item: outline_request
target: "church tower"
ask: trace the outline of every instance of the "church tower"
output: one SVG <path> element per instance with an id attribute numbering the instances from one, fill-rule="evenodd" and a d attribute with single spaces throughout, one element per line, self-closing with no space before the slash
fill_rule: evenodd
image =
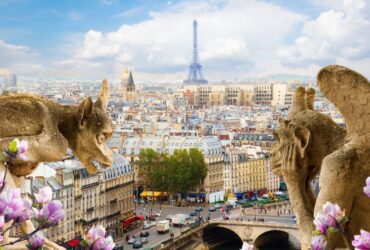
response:
<path id="1" fill-rule="evenodd" d="M 135 85 L 132 74 L 131 69 L 129 72 L 128 68 L 125 68 L 124 72 L 123 72 L 120 85 L 121 95 L 124 101 L 131 102 L 135 102 L 136 98 L 136 94 Z"/>

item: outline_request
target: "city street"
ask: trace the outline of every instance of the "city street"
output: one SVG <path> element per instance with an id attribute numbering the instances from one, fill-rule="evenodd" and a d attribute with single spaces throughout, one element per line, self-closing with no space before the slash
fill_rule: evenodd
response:
<path id="1" fill-rule="evenodd" d="M 162 212 L 161 216 L 156 218 L 156 222 L 163 220 L 165 220 L 168 215 L 183 214 L 189 215 L 191 212 L 195 210 L 196 206 L 182 207 L 177 207 L 163 206 L 159 207 L 159 205 L 152 206 L 152 204 L 146 204 L 145 206 L 136 204 L 136 214 L 144 216 L 148 215 L 150 212 L 154 213 L 158 213 Z M 242 217 L 243 221 L 252 221 L 262 219 L 266 222 L 281 223 L 287 223 L 292 224 L 296 223 L 292 216 L 293 215 L 282 215 L 278 216 L 274 215 L 255 213 L 257 214 L 247 214 Z M 130 235 L 135 235 L 137 240 L 141 238 L 139 236 L 141 231 L 148 231 L 150 235 L 147 237 L 149 242 L 143 245 L 143 248 L 155 246 L 166 240 L 170 239 L 170 233 L 162 234 L 158 234 L 155 226 L 147 230 L 140 229 L 127 233 Z M 210 219 L 215 220 L 223 220 L 224 212 L 221 212 L 219 208 L 214 212 L 208 212 L 208 207 L 204 207 L 200 214 L 205 221 L 210 214 Z M 227 214 L 230 220 L 241 219 L 241 211 L 239 207 L 232 209 Z M 174 227 L 170 226 L 170 231 L 172 231 L 176 237 L 181 234 L 182 229 L 178 227 Z M 133 249 L 133 246 L 128 244 L 125 240 L 119 243 L 123 243 L 124 249 Z M 197 216 L 192 216 L 189 221 L 189 223 L 193 222 Z"/>

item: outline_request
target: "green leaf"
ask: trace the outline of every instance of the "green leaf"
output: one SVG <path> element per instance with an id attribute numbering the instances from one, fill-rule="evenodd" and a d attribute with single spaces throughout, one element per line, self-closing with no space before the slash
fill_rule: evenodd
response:
<path id="1" fill-rule="evenodd" d="M 17 140 L 15 139 L 9 143 L 9 150 L 14 153 L 18 152 L 17 151 Z"/>
<path id="2" fill-rule="evenodd" d="M 349 222 L 349 218 L 346 216 L 344 216 L 341 221 L 340 223 L 341 223 L 345 224 Z"/>
<path id="3" fill-rule="evenodd" d="M 42 207 L 41 206 L 39 203 L 33 203 L 32 206 L 33 207 L 38 209 Z"/>
<path id="4" fill-rule="evenodd" d="M 0 250 L 3 250 L 3 248 L 4 247 L 0 246 Z"/>
<path id="5" fill-rule="evenodd" d="M 86 240 L 84 238 L 81 242 L 81 246 L 85 248 L 86 246 L 87 248 L 88 244 Z"/>
<path id="6" fill-rule="evenodd" d="M 329 227 L 328 229 L 328 233 L 329 232 L 333 233 L 339 231 L 337 229 L 333 227 Z"/>
<path id="7" fill-rule="evenodd" d="M 311 232 L 313 233 L 311 234 L 316 235 L 322 235 L 322 234 L 319 230 L 315 230 Z"/>

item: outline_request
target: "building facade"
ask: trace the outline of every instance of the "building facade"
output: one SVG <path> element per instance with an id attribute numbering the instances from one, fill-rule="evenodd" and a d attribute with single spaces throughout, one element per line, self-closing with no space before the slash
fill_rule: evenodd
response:
<path id="1" fill-rule="evenodd" d="M 236 197 L 240 199 L 244 197 L 260 197 L 267 192 L 268 185 L 267 184 L 267 170 L 266 165 L 267 163 L 265 158 L 260 158 L 254 159 L 249 157 L 247 152 L 241 148 L 229 148 L 225 150 L 224 165 L 224 188 L 226 195 L 231 193 L 236 195 Z"/>

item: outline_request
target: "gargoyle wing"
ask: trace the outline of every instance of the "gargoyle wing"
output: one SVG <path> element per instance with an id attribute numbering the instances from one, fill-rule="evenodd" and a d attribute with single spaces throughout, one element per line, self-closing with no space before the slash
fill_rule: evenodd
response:
<path id="1" fill-rule="evenodd" d="M 324 96 L 335 105 L 337 109 L 341 112 L 345 120 L 347 128 L 347 135 L 357 135 L 370 133 L 370 83 L 364 76 L 346 67 L 338 65 L 330 65 L 320 70 L 317 77 L 318 83 L 321 91 Z"/>

